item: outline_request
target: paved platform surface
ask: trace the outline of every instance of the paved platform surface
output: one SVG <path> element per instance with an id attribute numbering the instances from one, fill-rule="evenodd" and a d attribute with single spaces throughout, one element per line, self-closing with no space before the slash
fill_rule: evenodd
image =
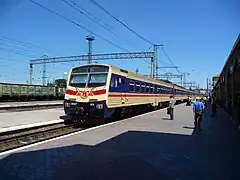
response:
<path id="1" fill-rule="evenodd" d="M 97 179 L 102 180 L 143 180 L 231 180 L 240 179 L 239 162 L 240 164 L 240 140 L 239 132 L 235 126 L 220 112 L 218 118 L 209 118 L 209 111 L 207 108 L 203 120 L 201 132 L 196 132 L 192 129 L 193 125 L 193 117 L 191 108 L 181 105 L 176 108 L 174 120 L 169 120 L 165 109 L 153 113 L 148 115 L 134 118 L 117 123 L 81 133 L 61 139 L 42 144 L 7 155 L 0 156 L 0 170 L 1 180 L 18 180 L 27 179 L 48 180 L 52 179 L 57 180 L 93 180 Z"/>
<path id="2" fill-rule="evenodd" d="M 15 126 L 19 126 L 26 125 L 34 123 L 39 123 L 54 120 L 58 120 L 60 115 L 64 115 L 63 108 L 55 108 L 57 109 L 52 109 L 36 110 L 30 111 L 12 112 L 8 112 L 0 113 L 0 130 L 3 128 L 9 128 Z"/>
<path id="3" fill-rule="evenodd" d="M 63 100 L 57 100 L 55 101 L 36 101 L 20 102 L 0 102 L 0 108 L 7 107 L 15 106 L 19 106 L 34 105 L 38 105 L 53 104 L 63 104 Z"/>

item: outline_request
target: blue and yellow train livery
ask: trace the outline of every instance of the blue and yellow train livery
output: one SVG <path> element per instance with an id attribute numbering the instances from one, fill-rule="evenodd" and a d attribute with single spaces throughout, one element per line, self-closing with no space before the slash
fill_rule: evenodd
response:
<path id="1" fill-rule="evenodd" d="M 162 106 L 169 101 L 169 96 L 173 95 L 176 100 L 186 100 L 190 94 L 192 97 L 195 93 L 180 86 L 167 83 L 151 78 L 147 77 L 107 64 L 89 64 L 72 68 L 69 74 L 67 82 L 67 88 L 65 93 L 64 104 L 65 115 L 60 118 L 64 119 L 66 124 L 73 123 L 85 123 L 102 124 L 107 119 L 123 113 L 130 113 L 140 108 L 157 108 Z"/>

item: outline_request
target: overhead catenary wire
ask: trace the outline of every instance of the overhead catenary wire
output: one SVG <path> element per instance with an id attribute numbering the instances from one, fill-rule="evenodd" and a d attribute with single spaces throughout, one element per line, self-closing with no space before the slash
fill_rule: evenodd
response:
<path id="1" fill-rule="evenodd" d="M 133 43 L 129 41 L 124 38 L 112 28 L 109 28 L 109 26 L 106 26 L 104 22 L 103 24 L 103 21 L 98 20 L 98 19 L 91 15 L 91 12 L 89 15 L 89 12 L 84 9 L 84 8 L 80 6 L 76 3 L 74 1 L 70 1 L 74 4 L 71 4 L 69 1 L 65 0 L 60 0 L 62 1 L 72 8 L 73 9 L 75 10 L 89 19 L 99 25 L 105 29 L 109 32 L 111 33 L 122 40 L 127 42 L 132 45 L 134 45 Z M 84 11 L 86 12 L 83 12 Z"/>
<path id="2" fill-rule="evenodd" d="M 28 54 L 21 52 L 11 49 L 4 47 L 5 48 L 1 47 L 0 46 L 0 51 L 1 51 L 14 54 L 24 56 L 29 58 L 33 58 L 36 56 Z"/>
<path id="3" fill-rule="evenodd" d="M 131 28 L 122 21 L 116 17 L 105 8 L 94 0 L 90 0 L 91 4 L 92 3 L 100 9 L 106 13 L 111 17 L 117 21 L 126 28 L 134 34 L 146 42 L 152 45 L 154 45 L 154 43 L 153 43 L 149 40 L 138 33 Z"/>
<path id="4" fill-rule="evenodd" d="M 0 40 L 3 41 L 19 45 L 24 46 L 30 48 L 40 48 L 38 46 L 25 42 L 11 38 L 3 36 L 4 37 L 0 37 Z"/>
<path id="5" fill-rule="evenodd" d="M 31 46 L 21 43 L 11 40 L 5 39 L 1 37 L 0 38 L 0 42 L 8 44 L 13 44 L 19 46 L 21 46 L 27 48 L 33 48 Z"/>
<path id="6" fill-rule="evenodd" d="M 19 49 L 21 49 L 25 51 L 34 51 L 39 50 L 44 51 L 44 54 L 46 54 L 45 50 L 46 50 L 45 48 L 41 48 L 40 46 L 26 42 L 16 39 L 7 37 L 6 36 L 2 36 L 1 38 L 0 36 L 0 43 L 5 46 L 11 46 L 15 48 L 15 47 Z M 47 53 L 48 55 L 50 54 L 48 53 Z"/>
<path id="7" fill-rule="evenodd" d="M 114 31 L 116 31 L 114 28 L 103 21 L 99 18 L 95 16 L 84 8 L 82 7 L 78 4 L 72 0 L 70 0 L 72 3 L 83 11 L 94 19 L 100 22 L 104 25 L 110 29 Z"/>
<path id="8" fill-rule="evenodd" d="M 83 8 L 73 1 L 70 1 L 74 4 L 72 5 L 69 1 L 65 0 L 60 0 L 62 1 L 68 5 L 72 8 L 79 12 L 81 14 L 85 16 L 89 19 L 96 23 L 105 29 L 114 34 L 117 36 L 119 36 L 119 34 L 118 34 L 112 30 L 113 29 L 108 27 L 110 26 L 107 26 L 101 21 L 97 19 L 88 12 Z M 84 11 L 86 12 L 83 12 Z"/>
<path id="9" fill-rule="evenodd" d="M 167 53 L 163 47 L 161 48 L 163 52 L 173 66 L 178 72 L 178 73 L 182 74 L 182 73 L 178 68 L 173 62 L 172 60 Z"/>
<path id="10" fill-rule="evenodd" d="M 63 19 L 69 22 L 70 22 L 75 25 L 96 36 L 107 42 L 112 45 L 124 51 L 129 52 L 129 51 L 114 43 L 106 38 L 103 37 L 89 29 L 78 23 L 66 17 L 61 14 L 54 11 L 39 3 L 33 0 L 28 0 L 31 2 L 53 14 L 54 14 Z"/>
<path id="11" fill-rule="evenodd" d="M 26 52 L 27 52 L 31 51 L 29 49 L 25 49 L 21 46 L 11 45 L 7 43 L 4 43 L 0 41 L 0 49 L 1 47 L 1 46 L 9 48 L 14 48 L 14 50 L 18 50 Z"/>

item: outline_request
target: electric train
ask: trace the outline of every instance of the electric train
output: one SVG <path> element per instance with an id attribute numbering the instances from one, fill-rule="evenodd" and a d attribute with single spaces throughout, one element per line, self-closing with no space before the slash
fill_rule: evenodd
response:
<path id="1" fill-rule="evenodd" d="M 140 109 L 153 108 L 159 108 L 168 103 L 171 95 L 178 101 L 186 100 L 190 96 L 198 95 L 194 92 L 186 89 L 180 86 L 168 83 L 144 76 L 107 64 L 88 64 L 86 65 L 82 65 L 72 68 L 68 76 L 67 85 L 64 101 L 64 107 L 65 115 L 59 118 L 64 119 L 65 124 L 78 123 L 101 124 L 107 119 L 126 113 L 130 113 Z"/>

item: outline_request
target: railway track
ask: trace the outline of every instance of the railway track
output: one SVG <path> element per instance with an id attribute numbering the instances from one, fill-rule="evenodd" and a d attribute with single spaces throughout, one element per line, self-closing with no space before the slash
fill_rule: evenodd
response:
<path id="1" fill-rule="evenodd" d="M 61 103 L 58 103 L 54 104 L 31 104 L 12 106 L 0 106 L 0 113 L 3 112 L 11 112 L 28 111 L 36 110 L 47 109 L 51 109 L 63 107 L 63 104 Z"/>
<path id="2" fill-rule="evenodd" d="M 72 125 L 67 126 L 62 123 L 59 123 L 55 124 L 29 128 L 6 132 L 0 134 L 0 152 L 2 152 L 20 147 L 28 145 L 34 143 L 49 139 L 64 135 L 85 129 L 86 128 L 80 127 L 76 127 Z"/>

